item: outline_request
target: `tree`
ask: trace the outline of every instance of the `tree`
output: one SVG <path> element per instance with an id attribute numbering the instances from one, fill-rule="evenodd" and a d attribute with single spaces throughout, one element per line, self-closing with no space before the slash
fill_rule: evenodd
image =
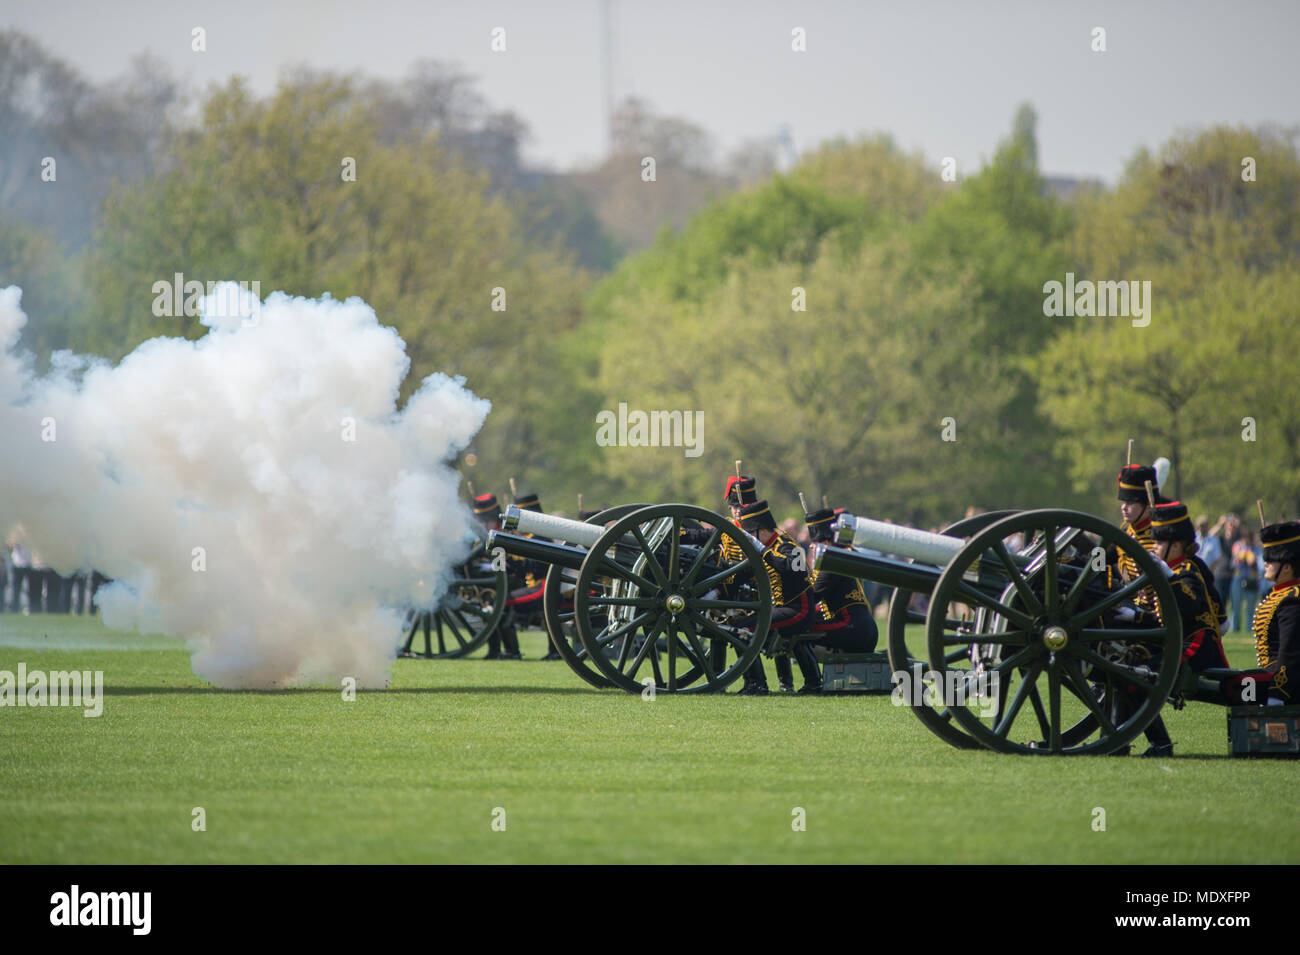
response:
<path id="1" fill-rule="evenodd" d="M 1109 489 L 1127 438 L 1136 437 L 1143 460 L 1167 455 L 1174 463 L 1172 491 L 1201 510 L 1241 509 L 1260 495 L 1293 513 L 1300 512 L 1300 480 L 1296 448 L 1300 432 L 1300 404 L 1287 363 L 1296 320 L 1299 243 L 1295 210 L 1300 190 L 1300 160 L 1293 142 L 1271 130 L 1252 131 L 1219 127 L 1169 141 L 1155 154 L 1138 152 L 1116 191 L 1083 199 L 1068 249 L 1078 279 L 1148 281 L 1155 305 L 1149 326 L 1135 328 L 1126 319 L 1074 319 L 1033 368 L 1043 395 L 1043 409 L 1058 428 L 1076 489 Z M 1253 182 L 1243 177 L 1243 157 L 1252 157 L 1262 173 Z"/>
<path id="2" fill-rule="evenodd" d="M 577 324 L 585 278 L 563 253 L 530 247 L 521 239 L 518 220 L 501 198 L 488 195 L 486 177 L 449 160 L 432 138 L 384 144 L 366 102 L 349 80 L 327 76 L 304 84 L 285 82 L 267 100 L 258 99 L 238 80 L 216 90 L 204 100 L 202 125 L 179 138 L 169 156 L 174 168 L 164 177 L 115 189 L 106 205 L 94 255 L 94 281 L 103 316 L 103 352 L 116 356 L 155 334 L 198 336 L 204 331 L 192 317 L 153 315 L 154 283 L 182 272 L 185 279 L 259 281 L 263 295 L 277 289 L 304 296 L 362 297 L 405 338 L 413 367 L 405 393 L 432 371 L 463 375 L 473 391 L 494 401 L 494 410 L 474 449 L 487 481 L 550 470 L 554 450 L 538 438 L 564 400 L 555 393 L 563 335 Z M 348 161 L 355 161 L 355 182 L 344 175 Z"/>

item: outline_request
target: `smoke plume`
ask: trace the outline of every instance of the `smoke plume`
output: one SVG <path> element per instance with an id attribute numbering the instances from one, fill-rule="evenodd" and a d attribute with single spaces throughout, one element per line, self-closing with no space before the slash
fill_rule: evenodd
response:
<path id="1" fill-rule="evenodd" d="M 465 556 L 473 517 L 458 498 L 459 475 L 447 464 L 479 430 L 491 405 L 445 375 L 430 375 L 399 413 L 396 398 L 409 366 L 403 341 L 362 300 L 309 300 L 276 293 L 241 314 L 204 303 L 205 336 L 197 340 L 158 338 L 145 342 L 117 364 L 58 352 L 49 375 L 38 377 L 16 344 L 25 321 L 18 287 L 0 289 L 0 532 L 22 522 L 28 546 L 60 574 L 94 567 L 116 581 L 99 593 L 104 622 L 115 629 L 167 634 L 187 641 L 196 674 L 221 687 L 264 688 L 355 678 L 359 686 L 383 686 L 401 636 L 401 607 L 435 602 L 453 565 Z M 215 291 L 226 302 L 240 294 L 229 286 Z"/>

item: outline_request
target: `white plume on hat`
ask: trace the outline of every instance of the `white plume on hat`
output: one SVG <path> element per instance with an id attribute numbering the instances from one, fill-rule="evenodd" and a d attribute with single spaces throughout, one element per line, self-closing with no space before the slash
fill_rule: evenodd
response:
<path id="1" fill-rule="evenodd" d="M 1165 457 L 1159 457 L 1154 461 L 1153 466 L 1156 473 L 1156 485 L 1163 489 L 1171 468 L 1171 463 L 1169 459 Z"/>

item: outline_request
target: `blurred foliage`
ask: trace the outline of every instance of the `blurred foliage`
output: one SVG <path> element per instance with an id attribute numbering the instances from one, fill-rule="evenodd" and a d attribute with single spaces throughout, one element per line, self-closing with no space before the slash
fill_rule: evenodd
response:
<path id="1" fill-rule="evenodd" d="M 1082 200 L 1068 252 L 1076 278 L 1150 280 L 1154 311 L 1149 327 L 1136 327 L 1123 318 L 1058 318 L 1059 334 L 1035 364 L 1047 414 L 1062 434 L 1058 442 L 1077 490 L 1107 489 L 1122 462 L 1127 439 L 1134 438 L 1137 458 L 1169 457 L 1174 467 L 1164 492 L 1186 499 L 1193 512 L 1234 510 L 1249 516 L 1261 496 L 1269 505 L 1270 517 L 1300 514 L 1300 379 L 1295 370 L 1295 336 L 1300 327 L 1300 161 L 1293 132 L 1218 127 L 1169 141 L 1157 154 L 1138 153 L 1117 189 Z M 1244 158 L 1255 159 L 1255 181 L 1243 180 Z"/>
<path id="2" fill-rule="evenodd" d="M 718 508 L 722 482 L 740 457 L 782 517 L 797 513 L 797 492 L 879 516 L 933 527 L 977 507 L 1079 506 L 1113 517 L 1113 479 L 1130 436 L 1142 461 L 1165 455 L 1175 462 L 1168 488 L 1198 511 L 1243 510 L 1263 496 L 1273 516 L 1300 513 L 1300 386 L 1291 342 L 1300 323 L 1300 161 L 1293 132 L 1212 127 L 1136 153 L 1117 187 L 1062 188 L 1039 171 L 1034 110 L 1022 106 L 989 164 L 954 184 L 886 136 L 827 143 L 781 173 L 789 132 L 752 139 L 718 166 L 706 131 L 633 100 L 620 106 L 611 154 L 591 169 L 565 175 L 531 168 L 520 158 L 528 130 L 516 115 L 491 109 L 470 78 L 440 63 L 420 63 L 398 82 L 298 70 L 263 98 L 236 79 L 203 95 L 196 119 L 179 121 L 180 88 L 144 69 L 97 90 L 21 35 L 0 33 L 0 284 L 20 283 L 31 320 L 22 342 L 43 361 L 61 347 L 118 358 L 149 337 L 202 335 L 194 317 L 153 315 L 155 281 L 237 279 L 305 296 L 363 297 L 406 341 L 412 369 L 402 399 L 431 371 L 459 374 L 495 407 L 463 470 L 479 489 L 505 493 L 510 476 L 556 511 L 623 501 L 685 499 Z M 1150 281 L 1155 305 L 1147 328 L 1123 318 L 1045 317 L 1045 282 L 1082 279 Z M 623 402 L 632 410 L 703 412 L 703 454 L 689 458 L 681 447 L 598 447 L 595 416 Z M 30 172 L 51 150 L 61 156 L 56 194 Z M 641 179 L 644 155 L 656 157 L 656 182 Z M 356 160 L 356 182 L 341 177 L 345 156 Z M 1256 181 L 1241 178 L 1245 156 L 1256 160 Z M 491 308 L 496 287 L 506 290 L 506 310 Z"/>
<path id="3" fill-rule="evenodd" d="M 305 296 L 361 297 L 405 339 L 412 364 L 404 395 L 435 370 L 463 376 L 472 390 L 495 400 L 494 411 L 475 447 L 476 455 L 524 471 L 561 473 L 545 423 L 557 412 L 553 373 L 559 340 L 578 320 L 586 278 L 566 254 L 520 241 L 518 220 L 501 198 L 488 195 L 486 176 L 465 169 L 442 153 L 434 139 L 381 143 L 372 117 L 348 80 L 331 78 L 300 85 L 284 85 L 267 100 L 257 100 L 239 80 L 213 92 L 204 103 L 202 125 L 178 138 L 169 175 L 114 189 L 105 204 L 91 265 L 100 333 L 97 350 L 116 358 L 153 335 L 201 336 L 205 330 L 194 317 L 152 315 L 153 283 L 180 273 L 188 279 L 258 281 L 264 295 L 275 289 Z M 348 157 L 356 161 L 356 181 L 345 181 L 341 172 Z M 505 290 L 505 310 L 493 310 L 494 288 Z"/>

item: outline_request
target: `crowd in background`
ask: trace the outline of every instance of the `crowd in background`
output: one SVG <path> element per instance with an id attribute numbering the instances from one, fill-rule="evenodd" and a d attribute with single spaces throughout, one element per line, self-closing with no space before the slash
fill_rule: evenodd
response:
<path id="1" fill-rule="evenodd" d="M 38 554 L 28 549 L 18 534 L 11 534 L 0 549 L 0 613 L 36 614 L 41 613 L 95 613 L 98 609 L 96 598 L 98 588 L 108 580 L 96 571 L 83 571 L 64 577 L 45 565 Z"/>
<path id="2" fill-rule="evenodd" d="M 1196 519 L 1196 540 L 1199 546 L 1198 556 L 1204 561 L 1214 575 L 1216 587 L 1228 608 L 1229 617 L 1225 632 L 1250 632 L 1256 603 L 1271 589 L 1272 584 L 1264 578 L 1263 550 L 1255 530 L 1242 522 L 1237 515 L 1229 513 L 1221 516 L 1211 528 L 1208 516 L 1202 515 Z"/>

